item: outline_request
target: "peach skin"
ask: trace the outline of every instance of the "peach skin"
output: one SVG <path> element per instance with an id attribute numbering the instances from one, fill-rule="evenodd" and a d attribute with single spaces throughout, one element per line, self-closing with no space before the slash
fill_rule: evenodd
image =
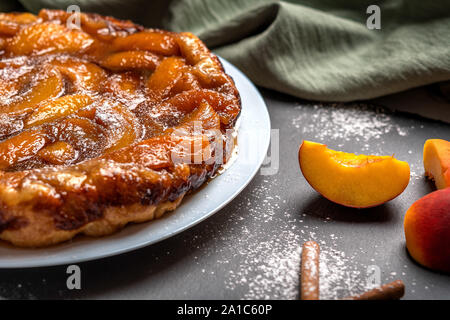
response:
<path id="1" fill-rule="evenodd" d="M 424 146 L 423 155 L 423 161 L 425 170 L 425 174 L 431 179 L 434 180 L 435 184 L 438 189 L 442 189 L 450 186 L 450 142 L 445 140 L 439 139 L 430 139 L 425 142 Z"/>
<path id="2" fill-rule="evenodd" d="M 407 187 L 410 177 L 410 169 L 408 163 L 397 160 L 392 156 L 357 155 L 328 149 L 326 145 L 304 140 L 299 150 L 299 158 L 300 168 L 305 178 L 312 187 L 326 198 L 336 203 L 349 207 L 364 208 L 376 206 L 386 202 L 398 196 Z"/>
<path id="3" fill-rule="evenodd" d="M 407 211 L 404 220 L 404 226 L 407 248 L 412 258 L 422 265 L 432 269 L 446 272 L 450 272 L 450 188 L 435 191 L 423 197 L 415 202 Z"/>

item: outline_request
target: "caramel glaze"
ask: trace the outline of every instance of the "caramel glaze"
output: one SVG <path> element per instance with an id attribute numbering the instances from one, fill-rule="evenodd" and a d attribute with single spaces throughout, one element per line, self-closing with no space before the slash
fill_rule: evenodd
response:
<path id="1" fill-rule="evenodd" d="M 0 232 L 19 229 L 29 224 L 25 211 L 30 210 L 36 214 L 51 216 L 57 229 L 73 230 L 102 217 L 105 208 L 133 204 L 152 205 L 175 200 L 185 193 L 200 186 L 229 158 L 232 140 L 225 130 L 233 128 L 240 111 L 240 98 L 232 80 L 224 71 L 219 61 L 198 38 L 189 33 L 176 33 L 141 27 L 130 22 L 93 14 L 80 14 L 81 29 L 68 28 L 69 13 L 57 10 L 42 10 L 37 16 L 27 13 L 0 14 L 0 180 Z M 206 154 L 198 164 L 191 164 L 195 154 L 192 145 L 201 145 L 201 152 Z"/>

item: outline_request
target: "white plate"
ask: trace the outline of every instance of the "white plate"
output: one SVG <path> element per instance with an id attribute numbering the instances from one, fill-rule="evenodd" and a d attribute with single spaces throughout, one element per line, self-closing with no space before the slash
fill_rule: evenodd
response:
<path id="1" fill-rule="evenodd" d="M 0 268 L 20 268 L 48 266 L 74 263 L 102 258 L 123 253 L 149 245 L 170 237 L 191 227 L 210 216 L 222 208 L 240 193 L 256 174 L 265 157 L 270 141 L 270 120 L 266 106 L 258 91 L 248 78 L 235 67 L 223 59 L 221 59 L 227 73 L 232 76 L 241 95 L 242 107 L 238 137 L 239 154 L 237 158 L 231 166 L 223 173 L 191 195 L 185 198 L 179 208 L 172 213 L 168 214 L 157 220 L 145 223 L 130 225 L 115 234 L 100 238 L 94 238 L 83 236 L 77 237 L 72 241 L 48 248 L 36 249 L 25 249 L 17 248 L 1 242 L 0 247 Z"/>

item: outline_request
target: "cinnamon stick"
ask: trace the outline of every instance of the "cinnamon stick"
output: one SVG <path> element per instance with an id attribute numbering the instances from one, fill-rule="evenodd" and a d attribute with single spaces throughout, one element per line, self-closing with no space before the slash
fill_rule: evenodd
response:
<path id="1" fill-rule="evenodd" d="M 345 298 L 345 300 L 397 300 L 404 296 L 405 288 L 404 283 L 400 280 L 396 280 L 396 281 L 383 285 L 380 287 L 373 289 L 361 294 Z"/>
<path id="2" fill-rule="evenodd" d="M 320 247 L 315 241 L 309 241 L 304 243 L 302 248 L 301 265 L 301 300 L 319 300 L 319 261 Z"/>

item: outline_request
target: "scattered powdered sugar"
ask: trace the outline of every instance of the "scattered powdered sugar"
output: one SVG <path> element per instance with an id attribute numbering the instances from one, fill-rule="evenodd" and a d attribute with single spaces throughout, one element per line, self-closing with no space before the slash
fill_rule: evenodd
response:
<path id="1" fill-rule="evenodd" d="M 424 171 L 423 164 L 421 163 L 413 163 L 409 162 L 410 168 L 410 175 L 411 179 L 417 180 L 418 179 L 423 179 L 424 177 Z"/>
<path id="2" fill-rule="evenodd" d="M 302 240 L 294 224 L 290 225 L 286 224 L 281 232 L 272 235 L 264 226 L 269 223 L 280 223 L 280 213 L 285 217 L 288 213 L 282 211 L 281 206 L 287 200 L 282 200 L 280 196 L 270 193 L 270 184 L 277 183 L 276 179 L 264 179 L 262 185 L 254 187 L 251 194 L 237 204 L 234 212 L 241 212 L 245 211 L 250 214 L 246 218 L 252 221 L 252 231 L 245 225 L 240 225 L 241 219 L 236 222 L 239 226 L 236 234 L 230 235 L 227 241 L 232 249 L 231 254 L 239 256 L 240 264 L 231 266 L 225 285 L 229 291 L 238 288 L 245 291 L 243 299 L 295 299 L 298 295 L 298 290 L 301 246 Z M 257 241 L 264 233 L 266 241 Z M 231 258 L 218 261 L 220 263 L 227 263 Z M 262 201 L 254 201 L 262 198 Z"/>
<path id="3" fill-rule="evenodd" d="M 325 300 L 338 299 L 364 292 L 370 288 L 367 285 L 364 277 L 353 260 L 354 257 L 346 257 L 345 253 L 334 248 L 327 247 L 321 252 L 320 259 L 320 265 L 319 269 L 320 273 L 320 299 Z"/>
<path id="4" fill-rule="evenodd" d="M 9 285 L 5 287 L 0 288 L 0 300 L 15 299 L 21 299 L 34 300 L 38 298 L 32 293 L 28 291 L 28 287 L 26 288 L 20 283 L 16 284 L 18 285 Z"/>
<path id="5" fill-rule="evenodd" d="M 301 130 L 302 133 L 314 133 L 316 139 L 321 142 L 325 142 L 331 139 L 335 140 L 348 141 L 368 142 L 375 139 L 379 139 L 385 134 L 396 131 L 398 135 L 403 136 L 408 135 L 408 128 L 395 124 L 392 120 L 390 115 L 381 107 L 370 107 L 364 104 L 356 104 L 331 104 L 326 106 L 318 104 L 312 106 L 306 105 L 301 105 L 294 108 L 299 111 L 299 115 L 292 119 L 292 125 Z M 308 112 L 301 112 L 308 108 L 312 107 L 314 111 L 312 115 Z M 364 144 L 363 150 L 368 150 L 369 144 Z"/>
<path id="6" fill-rule="evenodd" d="M 247 290 L 243 298 L 248 299 L 295 299 L 298 295 L 299 265 L 300 267 L 300 240 L 298 235 L 291 231 L 286 231 L 281 233 L 278 237 L 246 247 L 238 251 L 244 258 L 237 270 L 230 270 L 228 279 L 226 285 L 227 289 L 233 289 L 239 286 L 246 286 Z"/>
<path id="7" fill-rule="evenodd" d="M 314 240 L 320 245 L 320 299 L 337 299 L 367 290 L 365 277 L 361 277 L 360 270 L 364 267 L 353 261 L 354 257 L 348 257 L 338 249 L 340 238 L 334 234 L 318 237 L 316 232 L 318 227 L 309 226 L 305 221 L 308 215 L 296 213 L 292 210 L 285 210 L 286 200 L 276 195 L 271 191 L 279 183 L 275 178 L 265 179 L 260 185 L 253 188 L 251 194 L 237 204 L 235 212 L 248 212 L 247 220 L 253 220 L 251 232 L 245 224 L 233 230 L 233 234 L 223 240 L 229 243 L 230 251 L 224 250 L 218 263 L 226 264 L 229 269 L 225 285 L 226 290 L 239 289 L 243 294 L 243 299 L 300 299 L 300 272 L 302 244 L 307 241 Z M 275 231 L 265 227 L 269 222 L 280 226 Z M 231 251 L 234 261 L 240 261 L 240 264 L 228 264 L 232 257 L 226 257 Z M 323 222 L 328 223 L 329 219 L 325 218 Z M 268 239 L 260 242 L 261 238 Z"/>

